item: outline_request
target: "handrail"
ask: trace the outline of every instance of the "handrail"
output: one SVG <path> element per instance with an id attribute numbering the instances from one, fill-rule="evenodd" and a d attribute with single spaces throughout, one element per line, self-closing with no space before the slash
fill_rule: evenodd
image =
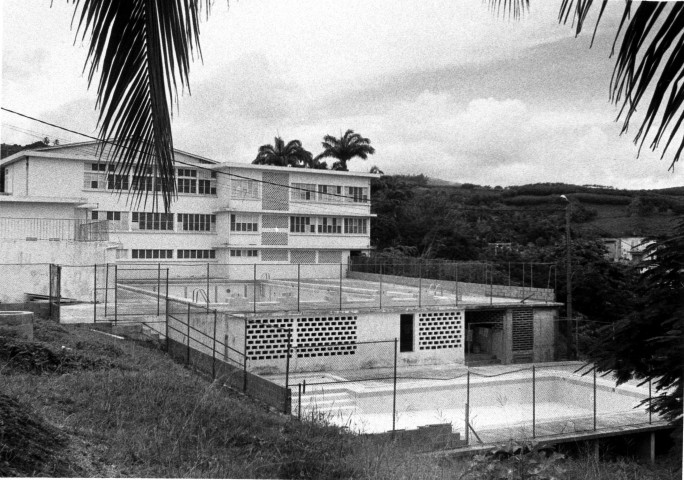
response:
<path id="1" fill-rule="evenodd" d="M 193 290 L 193 295 L 192 299 L 193 303 L 198 303 L 201 295 L 204 299 L 204 303 L 208 303 L 208 299 L 207 294 L 204 290 L 204 289 L 198 287 Z"/>

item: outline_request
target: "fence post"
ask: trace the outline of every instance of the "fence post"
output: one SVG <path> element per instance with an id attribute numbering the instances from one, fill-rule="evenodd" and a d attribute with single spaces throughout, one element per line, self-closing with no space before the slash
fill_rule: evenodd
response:
<path id="1" fill-rule="evenodd" d="M 106 264 L 105 279 L 105 291 L 104 310 L 104 314 L 106 320 L 107 314 L 108 294 L 108 288 L 109 268 L 109 263 Z"/>
<path id="2" fill-rule="evenodd" d="M 97 313 L 97 264 L 94 264 L 94 298 L 93 319 L 93 323 L 96 323 Z"/>
<path id="3" fill-rule="evenodd" d="M 118 320 L 118 266 L 116 263 L 114 266 L 115 279 L 114 280 L 114 303 L 115 317 L 114 321 L 115 325 L 117 324 Z"/>
<path id="4" fill-rule="evenodd" d="M 189 303 L 187 306 L 187 339 L 186 360 L 186 365 L 189 365 L 190 361 L 190 321 L 191 313 L 190 311 L 191 307 Z"/>
<path id="5" fill-rule="evenodd" d="M 170 342 L 169 339 L 169 303 L 168 294 L 165 299 L 165 331 L 166 347 L 166 351 L 168 355 Z"/>
<path id="6" fill-rule="evenodd" d="M 532 423 L 533 421 L 532 428 L 532 437 L 535 438 L 536 436 L 536 370 L 534 364 L 532 367 Z"/>
<path id="7" fill-rule="evenodd" d="M 466 447 L 469 443 L 469 430 L 470 430 L 469 426 L 470 398 L 470 371 L 468 368 L 467 373 L 466 395 L 465 414 L 465 437 Z"/>
<path id="8" fill-rule="evenodd" d="M 302 390 L 302 386 L 301 381 L 298 385 L 298 419 L 301 420 L 301 402 Z"/>
<path id="9" fill-rule="evenodd" d="M 288 328 L 287 333 L 287 341 L 286 364 L 285 388 L 286 392 L 289 388 L 290 359 L 291 345 L 291 338 L 292 330 Z"/>
<path id="10" fill-rule="evenodd" d="M 53 301 L 54 303 L 53 296 L 54 295 L 53 288 L 53 274 L 54 276 L 53 269 L 53 264 L 49 264 L 49 274 L 48 278 L 49 288 L 49 314 L 51 321 L 53 318 Z"/>
<path id="11" fill-rule="evenodd" d="M 217 322 L 217 312 L 215 309 L 213 313 L 214 315 L 213 336 L 212 359 L 212 380 L 216 380 L 216 371 L 215 373 L 216 365 L 216 344 Z"/>
<path id="12" fill-rule="evenodd" d="M 255 262 L 253 265 L 253 310 L 255 314 L 257 310 L 256 301 L 256 296 L 257 282 L 256 277 L 257 279 L 257 265 Z"/>
<path id="13" fill-rule="evenodd" d="M 248 360 L 247 349 L 247 336 L 248 332 L 247 323 L 248 321 L 245 317 L 244 324 L 244 341 L 243 352 L 244 356 L 243 363 L 244 363 L 243 370 L 243 392 L 247 392 L 247 364 Z"/>
<path id="14" fill-rule="evenodd" d="M 166 268 L 165 292 L 165 308 L 167 312 L 166 314 L 168 319 L 168 306 L 169 288 L 169 268 Z"/>
<path id="15" fill-rule="evenodd" d="M 594 366 L 593 373 L 593 430 L 596 431 L 597 415 L 597 400 L 596 395 L 597 391 L 596 380 L 596 369 Z"/>
<path id="16" fill-rule="evenodd" d="M 652 382 L 650 377 L 648 382 L 649 390 L 649 395 L 648 399 L 649 407 L 648 405 L 649 419 L 649 424 L 652 424 Z"/>
<path id="17" fill-rule="evenodd" d="M 393 414 L 392 427 L 393 437 L 396 429 L 396 407 L 397 385 L 397 358 L 398 344 L 396 336 L 394 342 L 394 356 L 393 379 Z"/>
<path id="18" fill-rule="evenodd" d="M 161 266 L 159 262 L 158 261 L 157 291 L 157 316 L 161 315 L 160 314 L 160 296 L 161 276 Z"/>
<path id="19" fill-rule="evenodd" d="M 380 310 L 382 309 L 382 305 L 383 285 L 383 270 L 382 265 L 381 263 L 380 268 L 379 285 L 380 289 L 379 294 L 379 306 Z"/>
<path id="20" fill-rule="evenodd" d="M 419 266 L 419 299 L 418 297 L 419 303 L 419 309 L 422 305 L 422 264 L 419 263 L 418 268 Z"/>
<path id="21" fill-rule="evenodd" d="M 343 284 L 342 277 L 343 269 L 343 265 L 344 264 L 340 263 L 339 282 L 339 307 L 341 311 L 343 307 Z"/>
<path id="22" fill-rule="evenodd" d="M 300 280 L 301 278 L 300 273 L 300 269 L 301 265 L 299 262 L 297 265 L 297 311 L 300 312 Z"/>
<path id="23" fill-rule="evenodd" d="M 207 264 L 207 281 L 206 300 L 206 304 L 208 310 L 210 304 L 209 300 L 210 290 L 210 265 L 208 261 Z"/>

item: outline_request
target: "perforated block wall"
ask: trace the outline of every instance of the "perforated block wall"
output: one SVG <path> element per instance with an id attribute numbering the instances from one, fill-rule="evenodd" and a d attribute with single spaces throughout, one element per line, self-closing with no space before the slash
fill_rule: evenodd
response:
<path id="1" fill-rule="evenodd" d="M 454 348 L 463 348 L 463 339 L 464 323 L 463 312 L 459 311 L 449 311 L 443 312 L 418 313 L 418 344 L 420 350 L 428 350 Z"/>
<path id="2" fill-rule="evenodd" d="M 302 358 L 344 355 L 352 355 L 356 353 L 357 331 L 357 315 L 332 315 L 328 316 L 281 318 L 249 320 L 247 327 L 247 353 L 249 360 L 264 360 L 285 359 L 287 347 L 287 331 L 292 330 L 292 345 L 297 357 Z"/>

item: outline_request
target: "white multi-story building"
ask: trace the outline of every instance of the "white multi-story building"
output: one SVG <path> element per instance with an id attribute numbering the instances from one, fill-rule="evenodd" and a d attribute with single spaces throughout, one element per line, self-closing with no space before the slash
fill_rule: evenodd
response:
<path id="1" fill-rule="evenodd" d="M 316 264 L 346 263 L 349 254 L 370 250 L 370 180 L 373 174 L 264 166 L 226 162 L 221 163 L 180 151 L 176 152 L 177 199 L 173 202 L 171 214 L 154 210 L 149 196 L 145 205 L 136 203 L 135 193 L 153 194 L 156 187 L 153 172 L 141 176 L 117 174 L 112 164 L 99 160 L 96 141 L 23 151 L 0 161 L 0 237 L 28 240 L 71 240 L 88 239 L 94 232 L 107 231 L 111 249 L 115 249 L 117 262 L 212 262 L 230 264 L 287 263 Z"/>

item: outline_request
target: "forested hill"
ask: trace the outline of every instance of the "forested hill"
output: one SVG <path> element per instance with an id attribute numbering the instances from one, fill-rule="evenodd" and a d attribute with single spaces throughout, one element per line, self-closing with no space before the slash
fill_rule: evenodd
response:
<path id="1" fill-rule="evenodd" d="M 557 183 L 532 184 L 502 188 L 469 184 L 450 184 L 435 182 L 423 175 L 411 176 L 384 176 L 372 182 L 372 208 L 377 217 L 373 220 L 372 243 L 378 250 L 394 248 L 409 254 L 458 260 L 481 259 L 493 243 L 510 243 L 515 245 L 544 247 L 562 242 L 565 232 L 565 209 L 567 204 L 560 196 L 565 195 L 572 203 L 571 229 L 573 238 L 638 237 L 658 236 L 666 232 L 684 215 L 684 187 L 655 190 L 624 190 L 595 185 L 582 186 Z"/>

